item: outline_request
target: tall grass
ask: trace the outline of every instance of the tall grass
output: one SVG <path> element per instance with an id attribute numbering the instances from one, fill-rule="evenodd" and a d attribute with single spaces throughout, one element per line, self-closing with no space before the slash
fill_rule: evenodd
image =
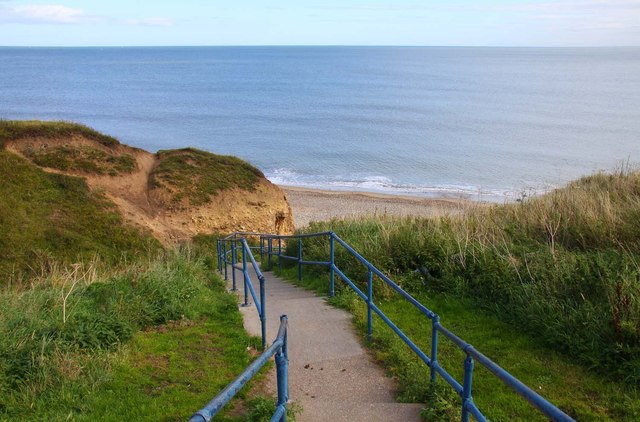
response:
<path id="1" fill-rule="evenodd" d="M 94 263 L 77 264 L 51 272 L 45 278 L 33 280 L 31 288 L 5 286 L 0 293 L 0 404 L 0 417 L 15 418 L 47 411 L 52 406 L 73 409 L 78 406 L 78 394 L 88 395 L 108 377 L 109 367 L 114 364 L 119 349 L 138 331 L 172 321 L 195 320 L 212 312 L 210 298 L 216 295 L 212 290 L 210 270 L 200 258 L 194 257 L 189 251 L 173 252 L 156 260 L 134 265 L 125 270 L 110 274 L 99 274 Z M 229 312 L 236 309 L 234 300 L 228 300 Z"/>
<path id="2" fill-rule="evenodd" d="M 412 274 L 416 277 L 403 277 L 407 288 L 416 292 L 440 291 L 467 297 L 504 320 L 524 329 L 548 345 L 578 359 L 587 366 L 635 384 L 640 383 L 640 172 L 623 170 L 610 174 L 601 173 L 580 179 L 563 188 L 538 197 L 526 198 L 515 204 L 470 207 L 463 215 L 428 219 L 379 217 L 356 220 L 339 220 L 312 224 L 306 232 L 333 230 L 384 271 L 391 274 Z M 365 280 L 365 268 L 341 252 L 335 257 L 356 279 Z M 305 242 L 305 259 L 324 259 L 328 251 L 326 244 Z"/>

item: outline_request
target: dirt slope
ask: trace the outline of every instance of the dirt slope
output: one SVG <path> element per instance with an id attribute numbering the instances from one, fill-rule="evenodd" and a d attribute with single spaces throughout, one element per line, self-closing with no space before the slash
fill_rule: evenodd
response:
<path id="1" fill-rule="evenodd" d="M 88 138 L 79 133 L 60 137 L 31 137 L 9 140 L 4 146 L 10 151 L 24 157 L 48 171 L 84 177 L 91 189 L 101 191 L 117 205 L 124 218 L 132 224 L 149 229 L 157 239 L 167 245 L 196 235 L 217 232 L 225 233 L 237 230 L 266 232 L 291 233 L 294 228 L 292 212 L 283 190 L 269 182 L 259 171 L 254 169 L 255 178 L 249 189 L 232 186 L 219 189 L 211 194 L 200 195 L 200 201 L 178 200 L 167 201 L 169 197 L 179 198 L 175 187 L 199 191 L 198 182 L 212 175 L 213 167 L 194 167 L 202 177 L 194 177 L 193 173 L 187 173 L 188 168 L 174 168 L 171 176 L 187 182 L 180 185 L 157 184 L 153 182 L 154 171 L 161 162 L 163 155 L 171 151 L 155 154 L 120 144 L 107 145 Z M 234 158 L 215 155 L 195 150 L 189 150 L 207 159 L 207 163 L 228 160 L 236 160 L 244 165 L 249 165 Z M 231 167 L 224 176 L 233 180 L 235 167 Z"/>

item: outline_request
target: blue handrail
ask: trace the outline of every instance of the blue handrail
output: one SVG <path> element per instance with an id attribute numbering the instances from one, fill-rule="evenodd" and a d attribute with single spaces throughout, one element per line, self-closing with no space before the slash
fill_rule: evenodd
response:
<path id="1" fill-rule="evenodd" d="M 221 392 L 204 407 L 191 416 L 190 422 L 208 422 L 231 400 L 238 391 L 244 387 L 247 383 L 266 363 L 271 357 L 275 355 L 278 397 L 276 405 L 276 410 L 270 422 L 286 422 L 286 414 L 288 398 L 288 361 L 287 338 L 288 320 L 286 314 L 280 317 L 280 327 L 276 338 L 270 347 L 265 351 L 254 361 L 233 381 Z"/>
<path id="2" fill-rule="evenodd" d="M 244 301 L 243 306 L 249 306 L 248 295 L 251 294 L 259 316 L 261 324 L 261 341 L 263 350 L 266 346 L 266 308 L 265 279 L 254 257 L 246 238 L 237 236 L 239 235 L 235 233 L 217 241 L 218 258 L 218 269 L 221 273 L 224 266 L 224 278 L 228 281 L 227 267 L 231 263 L 232 271 L 232 291 L 236 291 L 236 270 L 241 270 L 243 275 L 244 297 Z M 259 282 L 259 298 L 256 294 L 247 264 L 249 260 L 257 277 Z M 241 264 L 237 263 L 238 255 L 237 253 L 238 243 L 241 250 Z M 230 244 L 230 250 L 227 250 L 227 244 Z M 229 253 L 232 259 L 229 262 Z"/>
<path id="3" fill-rule="evenodd" d="M 271 256 L 277 256 L 279 269 L 283 259 L 294 260 L 298 262 L 298 279 L 302 278 L 302 265 L 319 265 L 329 267 L 330 275 L 329 295 L 333 296 L 335 292 L 335 277 L 336 273 L 367 305 L 367 332 L 370 339 L 372 335 L 372 313 L 377 314 L 411 349 L 430 369 L 431 382 L 435 382 L 438 374 L 453 388 L 462 399 L 461 420 L 467 422 L 471 414 L 477 421 L 486 421 L 486 418 L 474 403 L 472 393 L 473 368 L 476 361 L 485 367 L 506 385 L 553 421 L 573 421 L 573 419 L 473 347 L 443 326 L 438 315 L 423 305 L 368 261 L 354 249 L 333 232 L 324 232 L 295 235 L 282 235 L 249 233 L 253 236 L 260 236 L 260 252 L 262 257 L 266 252 L 268 268 L 271 269 Z M 431 320 L 432 334 L 431 353 L 430 357 L 422 350 L 374 304 L 372 287 L 373 275 L 377 276 Z M 464 374 L 462 384 L 447 372 L 438 362 L 438 344 L 439 332 L 451 340 L 467 355 L 464 361 Z M 335 243 L 341 246 L 367 268 L 367 293 L 363 292 L 335 263 Z M 328 237 L 330 246 L 329 261 L 304 261 L 302 254 L 302 240 L 315 237 Z M 282 240 L 298 240 L 298 257 L 284 255 Z M 222 240 L 233 239 L 246 234 L 235 233 Z M 224 254 L 226 263 L 226 252 L 219 244 L 218 251 Z M 277 246 L 273 245 L 273 240 L 277 240 Z"/>

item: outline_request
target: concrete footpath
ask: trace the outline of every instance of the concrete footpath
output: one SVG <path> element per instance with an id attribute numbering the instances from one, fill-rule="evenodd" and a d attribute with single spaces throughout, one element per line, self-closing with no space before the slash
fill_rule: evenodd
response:
<path id="1" fill-rule="evenodd" d="M 302 406 L 302 413 L 297 416 L 297 421 L 419 421 L 420 404 L 398 404 L 394 398 L 396 385 L 373 360 L 370 354 L 359 342 L 351 322 L 352 316 L 345 311 L 329 306 L 322 297 L 277 278 L 271 273 L 265 273 L 265 282 L 267 318 L 267 340 L 270 345 L 277 333 L 280 315 L 287 314 L 289 321 L 288 342 L 289 352 L 289 380 L 290 400 Z M 241 307 L 246 330 L 252 335 L 260 336 L 260 321 L 255 307 L 252 302 L 250 307 Z M 271 371 L 266 381 L 267 392 L 276 395 L 275 371 Z M 243 301 L 243 280 L 241 271 L 236 271 L 238 294 Z M 254 288 L 258 291 L 257 279 L 252 277 L 255 281 Z"/>

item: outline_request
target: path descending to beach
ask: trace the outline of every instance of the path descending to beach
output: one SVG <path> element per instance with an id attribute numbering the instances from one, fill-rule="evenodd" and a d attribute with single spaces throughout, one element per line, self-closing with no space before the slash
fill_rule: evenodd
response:
<path id="1" fill-rule="evenodd" d="M 270 344 L 277 334 L 280 315 L 287 314 L 289 323 L 288 339 L 289 355 L 289 400 L 302 406 L 302 413 L 297 416 L 297 421 L 420 421 L 419 415 L 422 405 L 397 403 L 394 398 L 396 385 L 373 360 L 370 354 L 360 343 L 351 322 L 352 318 L 350 314 L 327 304 L 324 298 L 280 279 L 265 271 L 265 281 L 267 320 L 267 339 Z M 249 307 L 241 307 L 245 328 L 251 335 L 260 336 L 260 321 L 255 307 L 252 302 Z M 271 370 L 265 382 L 266 393 L 275 395 L 276 389 L 275 371 Z M 236 271 L 238 294 L 242 304 L 243 298 L 243 280 L 241 271 Z M 229 283 L 231 283 L 231 270 L 229 266 Z"/>

